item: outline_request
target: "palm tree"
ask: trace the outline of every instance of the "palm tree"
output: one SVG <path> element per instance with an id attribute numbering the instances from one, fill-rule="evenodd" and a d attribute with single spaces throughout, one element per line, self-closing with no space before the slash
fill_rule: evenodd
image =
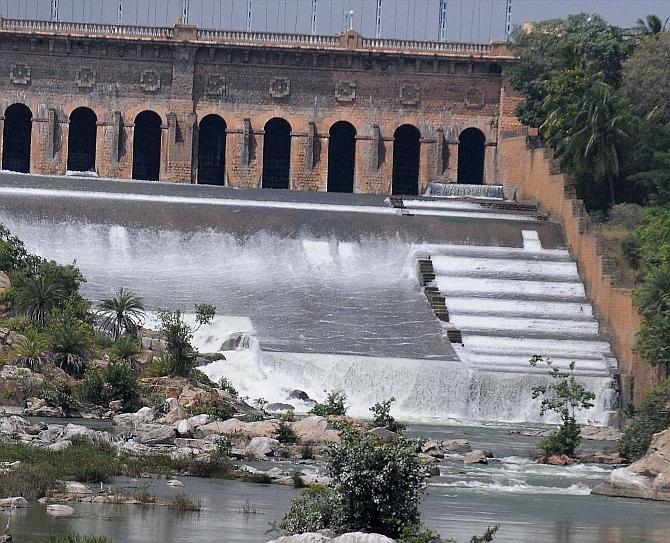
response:
<path id="1" fill-rule="evenodd" d="M 619 175 L 619 156 L 623 146 L 628 137 L 626 130 L 627 115 L 619 109 L 614 89 L 599 76 L 585 93 L 576 113 L 572 118 L 570 129 L 565 133 L 555 129 L 555 120 L 564 113 L 558 110 L 552 112 L 542 126 L 548 142 L 556 148 L 558 154 L 567 162 L 571 163 L 577 171 L 592 171 L 598 182 L 607 182 L 609 190 L 611 203 L 615 204 L 615 198 L 613 182 Z"/>
<path id="2" fill-rule="evenodd" d="M 12 363 L 17 366 L 24 367 L 35 370 L 47 363 L 51 360 L 51 355 L 49 352 L 49 343 L 45 337 L 33 330 L 29 330 L 23 338 L 16 342 L 13 346 L 10 354 Z"/>
<path id="3" fill-rule="evenodd" d="M 88 354 L 91 344 L 91 333 L 83 323 L 70 319 L 63 319 L 51 325 L 49 335 L 51 343 L 51 348 L 54 353 L 53 362 L 68 374 L 77 376 L 83 374 L 86 363 L 85 358 Z"/>
<path id="4" fill-rule="evenodd" d="M 40 275 L 27 278 L 23 284 L 17 290 L 15 301 L 15 308 L 18 312 L 26 315 L 39 327 L 44 327 L 47 317 L 52 310 L 57 307 L 64 297 L 64 293 L 60 285 L 51 278 Z"/>
<path id="5" fill-rule="evenodd" d="M 101 318 L 100 326 L 111 334 L 113 340 L 117 340 L 121 335 L 125 334 L 136 335 L 138 329 L 145 315 L 143 299 L 126 289 L 122 287 L 114 298 L 102 300 L 98 308 L 98 314 Z"/>
<path id="6" fill-rule="evenodd" d="M 651 35 L 655 36 L 665 31 L 668 23 L 668 17 L 663 23 L 658 16 L 651 14 L 652 15 L 647 15 L 645 19 L 637 19 L 636 28 L 640 33 L 642 35 L 647 36 Z"/>

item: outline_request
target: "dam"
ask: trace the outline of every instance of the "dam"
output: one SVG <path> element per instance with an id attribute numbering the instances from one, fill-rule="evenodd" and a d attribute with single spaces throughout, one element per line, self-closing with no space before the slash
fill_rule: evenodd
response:
<path id="1" fill-rule="evenodd" d="M 30 251 L 62 263 L 77 263 L 87 280 L 82 292 L 94 302 L 110 296 L 120 287 L 128 287 L 144 298 L 149 311 L 178 307 L 187 312 L 202 301 L 216 305 L 218 317 L 213 326 L 195 338 L 201 351 L 217 351 L 228 334 L 239 331 L 250 337 L 249 349 L 226 353 L 228 360 L 201 368 L 213 378 L 228 376 L 245 396 L 283 402 L 291 389 L 300 389 L 320 400 L 325 389 L 341 389 L 348 395 L 352 413 L 365 415 L 374 402 L 395 396 L 399 415 L 415 420 L 539 421 L 539 404 L 531 398 L 531 388 L 546 379 L 546 371 L 530 367 L 527 360 L 534 354 L 550 356 L 560 368 L 575 360 L 579 377 L 597 395 L 596 404 L 583 418 L 605 425 L 610 411 L 617 408 L 616 361 L 593 313 L 575 263 L 566 248 L 561 228 L 532 206 L 489 195 L 474 197 L 405 197 L 278 191 L 0 173 L 0 221 L 24 241 Z"/>

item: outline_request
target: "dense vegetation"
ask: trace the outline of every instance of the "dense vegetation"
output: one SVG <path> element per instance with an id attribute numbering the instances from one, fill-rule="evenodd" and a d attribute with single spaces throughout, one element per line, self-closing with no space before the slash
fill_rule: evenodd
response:
<path id="1" fill-rule="evenodd" d="M 625 429 L 624 434 L 619 444 L 619 449 L 622 455 L 633 462 L 646 454 L 653 435 L 658 432 L 670 427 L 670 379 L 657 385 L 643 402 L 640 408 L 633 418 L 630 425 Z"/>
<path id="2" fill-rule="evenodd" d="M 651 16 L 639 21 L 635 33 L 609 25 L 597 15 L 580 14 L 563 19 L 548 20 L 514 30 L 513 41 L 521 60 L 510 72 L 510 83 L 526 98 L 518 107 L 518 117 L 528 126 L 537 128 L 545 144 L 554 149 L 565 171 L 574 181 L 578 196 L 584 201 L 594 220 L 602 223 L 603 234 L 613 242 L 610 253 L 618 264 L 616 279 L 624 286 L 637 287 L 636 301 L 645 319 L 639 335 L 639 352 L 652 363 L 667 368 L 670 363 L 670 315 L 667 301 L 670 296 L 670 105 L 670 72 L 667 68 L 670 61 L 670 33 L 657 17 Z"/>

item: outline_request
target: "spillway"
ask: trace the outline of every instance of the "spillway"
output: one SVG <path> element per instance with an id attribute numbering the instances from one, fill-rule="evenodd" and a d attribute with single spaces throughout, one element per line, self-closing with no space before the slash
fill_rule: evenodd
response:
<path id="1" fill-rule="evenodd" d="M 406 418 L 505 421 L 538 421 L 539 405 L 531 399 L 531 389 L 546 378 L 527 364 L 533 354 L 551 355 L 561 365 L 575 359 L 580 377 L 598 396 L 595 407 L 583 417 L 605 424 L 615 401 L 611 378 L 616 365 L 608 343 L 603 339 L 575 265 L 565 247 L 560 227 L 530 207 L 491 200 L 414 197 L 400 201 L 374 196 L 275 191 L 4 174 L 0 174 L 0 222 L 23 239 L 30 250 L 63 263 L 76 262 L 88 280 L 83 291 L 93 302 L 110 296 L 122 285 L 143 296 L 149 310 L 179 307 L 187 312 L 200 302 L 213 303 L 222 317 L 196 339 L 202 350 L 217 350 L 229 332 L 243 331 L 253 338 L 247 351 L 226 353 L 228 360 L 203 369 L 213 377 L 228 375 L 244 394 L 284 402 L 288 391 L 298 387 L 319 400 L 326 388 L 346 391 L 354 414 L 365 414 L 372 403 L 395 395 L 398 415 Z M 450 319 L 439 319 L 426 298 L 417 271 L 417 258 L 430 257 L 436 275 L 429 285 L 444 296 Z M 447 334 L 457 328 L 463 340 L 453 344 Z"/>

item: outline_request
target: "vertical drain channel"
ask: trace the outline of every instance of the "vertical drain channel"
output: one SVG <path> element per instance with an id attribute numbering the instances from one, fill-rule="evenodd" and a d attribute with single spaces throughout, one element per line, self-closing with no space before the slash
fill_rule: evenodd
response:
<path id="1" fill-rule="evenodd" d="M 422 287 L 428 302 L 437 318 L 444 323 L 443 326 L 446 330 L 446 337 L 452 343 L 463 344 L 461 331 L 449 322 L 449 313 L 445 303 L 445 298 L 439 291 L 434 282 L 436 276 L 434 270 L 432 261 L 429 254 L 417 254 L 419 281 Z"/>

